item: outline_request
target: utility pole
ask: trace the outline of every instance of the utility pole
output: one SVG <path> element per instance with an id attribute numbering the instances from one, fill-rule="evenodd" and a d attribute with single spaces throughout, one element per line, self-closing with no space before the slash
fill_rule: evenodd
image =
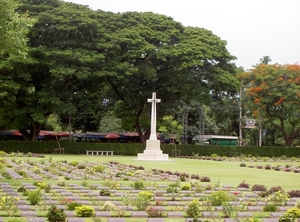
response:
<path id="1" fill-rule="evenodd" d="M 239 110 L 239 146 L 242 146 L 242 139 L 243 141 L 242 134 L 242 87 L 240 87 L 240 95 Z"/>
<path id="2" fill-rule="evenodd" d="M 187 139 L 188 123 L 188 109 L 186 105 L 184 103 L 183 105 L 182 118 L 183 126 L 184 130 L 183 128 L 183 144 L 187 144 Z"/>
<path id="3" fill-rule="evenodd" d="M 202 146 L 204 142 L 204 135 L 205 123 L 205 119 L 203 111 L 201 107 L 202 106 L 198 104 L 197 107 L 197 109 L 199 117 L 199 144 L 200 142 Z"/>

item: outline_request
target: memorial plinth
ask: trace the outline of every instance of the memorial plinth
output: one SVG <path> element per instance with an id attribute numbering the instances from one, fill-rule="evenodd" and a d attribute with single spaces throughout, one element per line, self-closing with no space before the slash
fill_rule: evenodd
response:
<path id="1" fill-rule="evenodd" d="M 146 140 L 146 148 L 143 153 L 138 153 L 138 155 L 137 159 L 140 160 L 166 160 L 170 159 L 168 154 L 163 154 L 161 149 L 160 148 L 160 140 L 157 139 L 156 132 L 156 103 L 160 102 L 160 99 L 156 99 L 156 94 L 154 91 L 152 94 L 152 98 L 147 101 L 152 103 L 151 118 L 151 132 L 149 140 Z"/>

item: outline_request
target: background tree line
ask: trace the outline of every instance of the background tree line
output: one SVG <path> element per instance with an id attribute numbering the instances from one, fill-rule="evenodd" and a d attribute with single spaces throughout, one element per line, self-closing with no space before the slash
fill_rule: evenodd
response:
<path id="1" fill-rule="evenodd" d="M 0 94 L 1 98 L 0 117 L 0 125 L 8 129 L 18 129 L 29 140 L 37 140 L 40 129 L 45 128 L 49 115 L 55 115 L 59 117 L 62 125 L 67 125 L 70 119 L 74 130 L 91 131 L 105 130 L 109 119 L 110 130 L 138 131 L 142 142 L 149 136 L 149 127 L 150 105 L 146 101 L 154 91 L 161 100 L 158 110 L 158 121 L 167 115 L 171 115 L 181 123 L 183 110 L 188 110 L 188 134 L 190 138 L 199 132 L 199 106 L 205 119 L 205 134 L 238 134 L 239 99 L 237 95 L 242 82 L 237 76 L 244 71 L 234 64 L 235 57 L 228 52 L 225 41 L 208 30 L 196 27 L 187 27 L 167 16 L 149 12 L 145 13 L 132 12 L 114 13 L 91 9 L 85 6 L 56 0 L 22 0 L 20 5 L 14 6 L 14 12 L 22 16 L 28 14 L 30 19 L 24 23 L 27 28 L 20 39 L 28 39 L 26 54 L 14 53 L 12 49 L 2 53 L 0 61 Z"/>

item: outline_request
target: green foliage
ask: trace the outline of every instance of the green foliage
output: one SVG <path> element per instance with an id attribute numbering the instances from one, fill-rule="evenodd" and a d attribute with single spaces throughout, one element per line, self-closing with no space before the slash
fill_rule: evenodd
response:
<path id="1" fill-rule="evenodd" d="M 81 206 L 82 206 L 82 204 L 75 202 L 69 202 L 71 203 L 67 203 L 67 209 L 71 211 L 74 211 L 76 207 Z"/>
<path id="2" fill-rule="evenodd" d="M 180 139 L 183 133 L 183 126 L 179 124 L 176 120 L 174 120 L 173 116 L 164 116 L 162 119 L 162 124 L 161 122 L 159 129 L 158 127 L 158 131 L 162 133 L 165 137 L 169 137 L 178 141 L 180 141 Z M 175 141 L 172 142 L 175 143 Z"/>
<path id="3" fill-rule="evenodd" d="M 111 192 L 109 190 L 105 189 L 101 189 L 99 193 L 101 197 L 102 196 L 110 196 L 111 194 Z"/>
<path id="4" fill-rule="evenodd" d="M 153 194 L 154 193 L 147 191 L 141 191 L 133 201 L 132 199 L 132 205 L 135 206 L 136 206 L 137 210 L 142 211 L 140 210 L 145 210 L 150 203 L 151 198 L 152 200 Z"/>
<path id="5" fill-rule="evenodd" d="M 104 173 L 105 171 L 105 166 L 101 164 L 99 164 L 93 167 L 94 171 L 100 173 Z"/>
<path id="6" fill-rule="evenodd" d="M 236 206 L 235 206 L 228 202 L 224 202 L 220 205 L 222 206 L 222 211 L 224 215 L 225 218 L 230 218 L 233 212 L 236 211 Z"/>
<path id="7" fill-rule="evenodd" d="M 153 197 L 153 193 L 150 191 L 141 191 L 140 193 L 139 191 L 138 197 L 143 197 L 141 198 L 146 199 L 149 200 L 150 202 Z"/>
<path id="8" fill-rule="evenodd" d="M 110 112 L 105 113 L 103 117 L 101 118 L 99 126 L 99 132 L 121 132 L 125 131 L 122 128 L 122 119 L 114 115 L 113 112 L 109 111 Z"/>
<path id="9" fill-rule="evenodd" d="M 289 199 L 289 195 L 282 190 L 278 190 L 280 191 L 277 191 L 273 193 L 272 193 L 266 197 L 266 201 L 269 202 L 273 203 L 273 204 L 278 206 L 285 205 L 286 201 L 290 200 Z"/>
<path id="10" fill-rule="evenodd" d="M 191 188 L 191 184 L 183 184 L 181 188 L 183 190 L 190 190 Z"/>
<path id="11" fill-rule="evenodd" d="M 278 208 L 277 207 L 275 204 L 268 204 L 264 206 L 263 209 L 264 212 L 276 212 Z"/>
<path id="12" fill-rule="evenodd" d="M 107 179 L 103 180 L 101 184 L 108 187 L 112 189 L 118 189 L 120 186 L 119 182 L 116 181 L 112 179 Z"/>
<path id="13" fill-rule="evenodd" d="M 78 165 L 80 163 L 78 161 L 74 160 L 70 162 L 69 165 L 74 166 L 74 167 Z"/>
<path id="14" fill-rule="evenodd" d="M 95 215 L 95 211 L 93 207 L 85 205 L 83 205 L 75 207 L 75 212 L 76 216 L 81 217 L 93 217 Z"/>
<path id="15" fill-rule="evenodd" d="M 42 193 L 40 189 L 35 189 L 37 190 L 27 191 L 28 198 L 28 202 L 29 201 L 31 205 L 36 205 L 40 203 L 42 199 Z"/>
<path id="16" fill-rule="evenodd" d="M 30 28 L 33 24 L 33 19 L 29 18 L 27 13 L 21 14 L 23 13 L 18 13 L 17 8 L 19 5 L 19 1 L 13 0 L 8 1 L 4 0 L 0 2 L 0 25 L 1 29 L 0 36 L 1 41 L 0 44 L 0 56 L 7 54 L 11 55 L 14 54 L 19 54 L 25 57 L 26 51 L 27 38 L 26 36 Z"/>
<path id="17" fill-rule="evenodd" d="M 48 211 L 46 215 L 47 218 L 49 222 L 65 222 L 66 218 L 67 218 L 66 214 L 63 209 L 60 209 L 55 206 L 56 205 L 51 205 L 51 206 Z"/>
<path id="18" fill-rule="evenodd" d="M 130 184 L 130 186 L 137 190 L 141 190 L 145 189 L 145 181 L 143 180 L 138 180 L 134 181 L 134 182 Z"/>
<path id="19" fill-rule="evenodd" d="M 214 192 L 213 191 L 210 195 L 209 193 L 209 199 L 211 203 L 212 206 L 221 206 L 223 202 L 226 202 L 232 200 L 233 198 L 228 191 L 219 190 Z"/>
<path id="20" fill-rule="evenodd" d="M 201 216 L 201 209 L 200 204 L 198 200 L 194 199 L 194 200 L 188 203 L 185 211 L 187 217 L 192 218 L 197 218 Z"/>
<path id="21" fill-rule="evenodd" d="M 1 211 L 5 211 L 7 214 L 7 216 L 11 217 L 16 216 L 16 214 L 18 211 L 18 209 L 16 205 L 16 201 L 17 201 L 21 198 L 9 196 L 2 196 L 0 200 L 0 209 Z"/>

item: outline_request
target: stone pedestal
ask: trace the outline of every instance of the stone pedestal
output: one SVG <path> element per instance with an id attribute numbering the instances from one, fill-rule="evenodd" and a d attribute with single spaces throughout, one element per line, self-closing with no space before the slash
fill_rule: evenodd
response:
<path id="1" fill-rule="evenodd" d="M 137 159 L 140 160 L 167 160 L 169 159 L 169 155 L 167 154 L 163 154 L 161 149 L 160 148 L 160 141 L 158 140 L 147 140 L 146 143 L 146 148 L 143 153 L 138 153 Z"/>
<path id="2" fill-rule="evenodd" d="M 147 101 L 152 103 L 151 118 L 151 131 L 149 140 L 146 141 L 146 148 L 143 153 L 139 153 L 137 159 L 140 160 L 168 160 L 168 154 L 163 154 L 160 148 L 160 140 L 157 140 L 156 129 L 156 103 L 158 103 L 162 100 L 156 98 L 156 94 L 154 91 L 152 94 L 152 98 Z"/>

